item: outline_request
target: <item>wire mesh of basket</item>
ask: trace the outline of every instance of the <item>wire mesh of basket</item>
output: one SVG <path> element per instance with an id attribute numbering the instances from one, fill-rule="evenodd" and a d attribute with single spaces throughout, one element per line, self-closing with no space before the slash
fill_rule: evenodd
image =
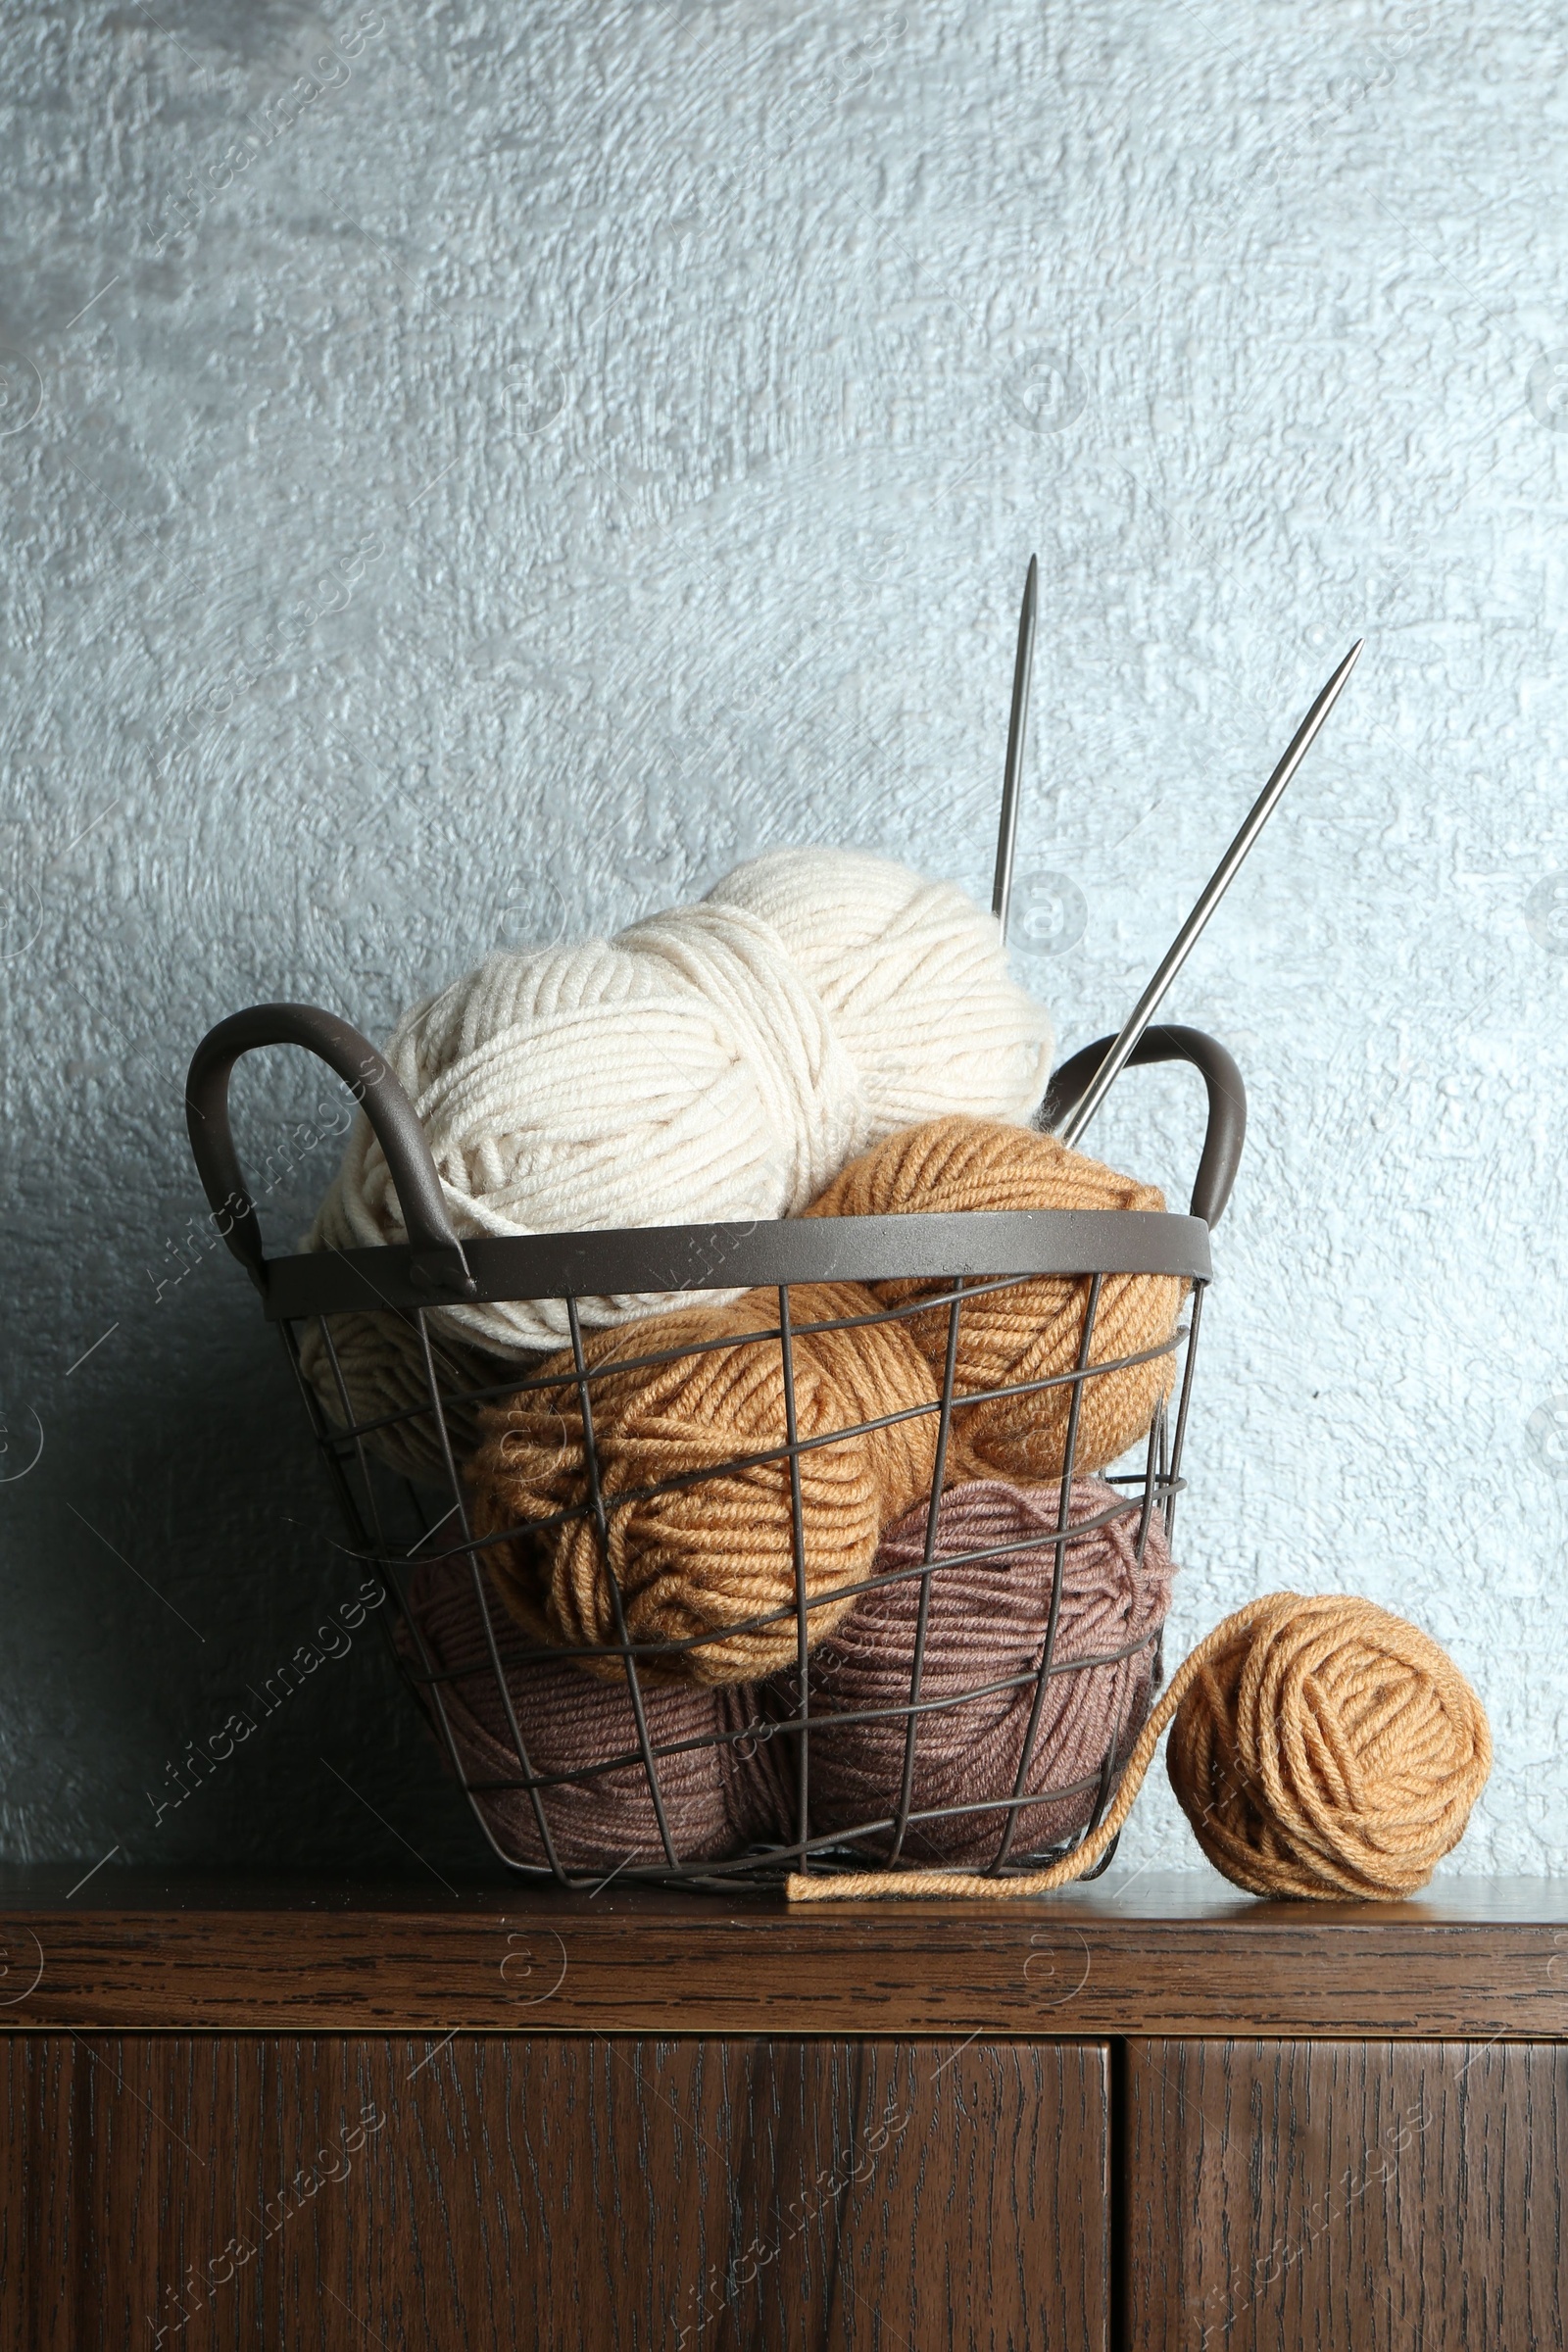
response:
<path id="1" fill-rule="evenodd" d="M 293 1367 L 352 1550 L 384 1584 L 393 1647 L 499 1860 L 572 1888 L 621 1878 L 724 1887 L 832 1869 L 898 1868 L 923 1858 L 958 1812 L 977 1867 L 1004 1876 L 1058 1858 L 1102 1816 L 1136 1724 L 1114 1719 L 1089 1772 L 1043 1784 L 1036 1755 L 1063 1679 L 1114 1664 L 1126 1651 L 1062 1655 L 1058 1609 L 1073 1554 L 1114 1520 L 1129 1530 L 1140 1564 L 1156 1519 L 1167 1545 L 1174 1527 L 1212 1226 L 1230 1196 L 1245 1136 L 1245 1092 L 1232 1056 L 1201 1032 L 1169 1024 L 1148 1030 L 1133 1061 L 1187 1060 L 1204 1077 L 1209 1117 L 1190 1213 L 1026 1211 L 808 1219 L 459 1241 L 416 1114 L 376 1049 L 336 1016 L 306 1005 L 260 1005 L 220 1023 L 196 1050 L 186 1093 L 193 1152 L 220 1230 L 255 1283 Z M 884 1573 L 825 1587 L 812 1572 L 801 1476 L 812 1452 L 884 1426 L 856 1420 L 803 1434 L 797 1415 L 797 1351 L 817 1332 L 898 1321 L 910 1306 L 877 1301 L 875 1286 L 921 1282 L 920 1310 L 946 1309 L 949 1339 L 935 1416 L 935 1460 L 920 1556 L 895 1573 L 918 1592 L 907 1690 L 874 1711 L 895 1733 L 896 1767 L 861 1815 L 819 1821 L 812 1797 L 838 1742 L 864 1726 L 866 1709 L 825 1711 L 814 1700 L 812 1660 L 821 1627 L 892 1580 Z M 1025 1412 L 1050 1388 L 1067 1392 L 1064 1452 L 1050 1534 L 1051 1600 L 1037 1655 L 1002 1681 L 1028 1713 L 1019 1760 L 952 1805 L 921 1809 L 917 1760 L 942 1711 L 999 1693 L 999 1678 L 930 1690 L 925 1640 L 935 1587 L 982 1555 L 939 1546 L 940 1506 L 969 1411 L 1001 1404 Z M 788 1490 L 793 1592 L 782 1605 L 723 1630 L 793 1639 L 791 1666 L 758 1686 L 671 1687 L 711 1634 L 656 1642 L 629 1635 L 610 1553 L 615 1513 L 694 1479 L 740 1481 L 771 1468 Z M 625 1326 L 625 1344 L 586 1346 L 577 1301 L 608 1295 L 701 1294 L 721 1288 L 757 1310 L 738 1343 L 777 1358 L 784 1413 L 776 1444 L 626 1491 L 606 1482 L 595 1431 L 595 1391 L 619 1372 L 700 1351 L 701 1341 L 661 1350 L 659 1318 Z M 268 1258 L 230 1133 L 227 1100 L 233 1062 L 248 1051 L 283 1043 L 312 1050 L 353 1089 L 383 1148 L 410 1239 L 404 1245 Z M 570 1403 L 572 1499 L 558 1515 L 583 1519 L 600 1549 L 614 1637 L 591 1646 L 540 1641 L 508 1607 L 507 1558 L 538 1526 L 476 1534 L 464 1465 L 484 1410 L 545 1389 Z M 964 1307 L 1045 1275 L 1088 1284 L 1076 1363 L 1047 1378 L 974 1391 L 956 1378 Z M 1168 1354 L 1173 1374 L 1138 1456 L 1088 1487 L 1074 1457 L 1089 1385 Z M 566 1363 L 485 1364 L 452 1347 L 432 1308 L 491 1299 L 560 1300 L 571 1341 Z M 1187 1318 L 1157 1348 L 1095 1361 L 1096 1310 L 1110 1275 L 1174 1275 L 1185 1287 Z M 366 1413 L 337 1357 L 340 1317 L 395 1318 L 411 1380 L 394 1409 Z M 542 1754 L 541 1677 L 602 1708 L 602 1753 Z M 802 1284 L 870 1285 L 873 1311 L 804 1319 L 791 1307 Z M 1060 1066 L 1040 1116 L 1049 1128 L 1091 1082 L 1111 1041 L 1102 1040 Z M 632 1828 L 625 1853 L 583 1847 L 583 1804 Z M 1158 1629 L 1142 1638 L 1133 1688 L 1148 1705 L 1161 1679 Z M 683 1792 L 698 1785 L 726 1798 L 694 1832 Z M 386 1452 L 423 1468 L 418 1479 L 390 1472 Z M 986 1547 L 987 1560 L 1023 1547 L 1021 1540 Z M 1071 1825 L 1042 1844 L 1041 1822 Z"/>

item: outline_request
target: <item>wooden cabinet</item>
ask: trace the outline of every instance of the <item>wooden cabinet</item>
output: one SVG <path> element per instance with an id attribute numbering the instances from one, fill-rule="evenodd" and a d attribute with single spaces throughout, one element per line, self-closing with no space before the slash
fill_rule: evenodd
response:
<path id="1" fill-rule="evenodd" d="M 1104 2044 L 456 2037 L 16 2036 L 5 2053 L 6 2180 L 0 2227 L 8 2345 L 74 2352 L 95 2346 L 182 2346 L 362 2344 L 686 2352 L 961 2343 L 996 2352 L 1104 2352 L 1109 2311 L 1108 2053 Z"/>
<path id="2" fill-rule="evenodd" d="M 0 1873 L 0 2352 L 172 2347 L 657 2348 L 657 2352 L 1042 2347 L 1093 2351 L 1528 2352 L 1567 2346 L 1568 1887 L 1449 1883 L 1428 1900 L 1391 1907 L 1250 1905 L 1205 1880 L 1127 1879 L 1030 1904 L 807 1906 L 608 1890 L 591 1900 L 502 1888 L 171 1886 L 102 1874 L 70 1897 L 43 1873 Z"/>
<path id="3" fill-rule="evenodd" d="M 1568 2044 L 1150 2039 L 1127 2044 L 1124 2147 L 1127 2342 L 1134 2352 L 1278 2352 L 1282 2345 L 1376 2352 L 1521 2352 L 1568 2343 L 1568 2261 L 1564 2179 L 1568 2166 Z"/>

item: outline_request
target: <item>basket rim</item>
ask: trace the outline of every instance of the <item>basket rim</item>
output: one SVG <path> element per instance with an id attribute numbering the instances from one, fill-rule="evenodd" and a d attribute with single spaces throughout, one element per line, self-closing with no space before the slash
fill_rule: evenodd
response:
<path id="1" fill-rule="evenodd" d="M 474 1288 L 463 1301 L 416 1279 L 416 1248 L 404 1243 L 268 1258 L 264 1310 L 270 1322 L 288 1322 L 318 1315 L 411 1310 L 452 1303 L 501 1302 L 613 1295 L 701 1293 L 813 1283 L 969 1278 L 1126 1275 L 1165 1275 L 1206 1285 L 1212 1278 L 1208 1225 L 1200 1217 L 1173 1212 L 1101 1209 L 940 1212 L 629 1228 L 525 1236 L 464 1238 L 462 1248 Z"/>

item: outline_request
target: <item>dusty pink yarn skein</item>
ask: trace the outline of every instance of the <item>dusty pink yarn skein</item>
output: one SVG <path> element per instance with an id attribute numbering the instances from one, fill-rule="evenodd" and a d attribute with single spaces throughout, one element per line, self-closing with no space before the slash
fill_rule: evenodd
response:
<path id="1" fill-rule="evenodd" d="M 978 1698 L 958 1695 L 986 1684 L 1033 1675 L 1043 1652 L 1051 1605 L 1054 1535 L 1059 1490 L 982 1481 L 952 1489 L 941 1501 L 928 1620 L 920 1700 L 956 1702 L 922 1713 L 915 1741 L 912 1814 L 1011 1796 L 1035 1692 L 1032 1679 Z M 1130 1750 L 1152 1705 L 1155 1641 L 1169 1608 L 1173 1569 L 1158 1514 L 1152 1513 L 1142 1564 L 1135 1557 L 1139 1506 L 1067 1544 L 1053 1665 L 1103 1660 L 1049 1678 L 1023 1793 L 1028 1795 L 1096 1781 L 1109 1746 L 1118 1766 Z M 921 1584 L 915 1575 L 863 1594 L 810 1660 L 810 1816 L 814 1838 L 896 1812 L 903 1776 L 906 1726 L 902 1714 L 834 1729 L 833 1716 L 908 1704 Z M 900 1860 L 983 1865 L 997 1853 L 1006 1815 L 999 1809 L 908 1826 Z M 1080 1832 L 1092 1817 L 1098 1789 L 1094 1787 L 1020 1808 L 1011 1852 L 1021 1856 Z M 873 1574 L 918 1567 L 925 1553 L 926 1505 L 906 1513 L 882 1539 Z M 1072 1485 L 1069 1525 L 1128 1501 L 1102 1481 L 1083 1478 Z M 1021 1543 L 994 1559 L 958 1562 L 952 1556 Z M 857 1841 L 867 1856 L 887 1853 L 887 1834 Z M 772 1686 L 788 1708 L 793 1677 Z"/>
<path id="2" fill-rule="evenodd" d="M 559 1862 L 573 1873 L 628 1862 L 667 1868 L 626 1687 L 585 1674 L 569 1660 L 508 1664 L 508 1688 L 533 1774 L 579 1774 L 539 1792 Z M 773 1803 L 751 1742 L 731 1743 L 757 1710 L 750 1686 L 712 1690 L 687 1686 L 647 1687 L 641 1693 L 651 1745 L 712 1741 L 656 1758 L 661 1793 L 678 1860 L 714 1860 L 740 1853 L 771 1818 Z M 517 1780 L 519 1768 L 467 1563 L 441 1559 L 421 1564 L 411 1581 L 407 1605 L 422 1636 L 433 1671 L 458 1677 L 439 1686 L 447 1720 L 467 1782 Z M 515 1862 L 546 1864 L 532 1798 L 523 1788 L 495 1788 L 474 1798 L 501 1849 Z M 503 1660 L 518 1647 L 519 1632 L 492 1588 L 489 1610 Z M 417 1649 L 406 1626 L 398 1625 L 396 1639 L 411 1667 L 419 1668 Z M 434 1694 L 422 1688 L 420 1694 L 440 1737 Z M 592 1768 L 614 1756 L 633 1758 L 606 1773 Z"/>

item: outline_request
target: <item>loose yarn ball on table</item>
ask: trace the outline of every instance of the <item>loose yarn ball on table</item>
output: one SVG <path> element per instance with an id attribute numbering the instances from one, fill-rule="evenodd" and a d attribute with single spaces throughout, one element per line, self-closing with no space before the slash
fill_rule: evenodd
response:
<path id="1" fill-rule="evenodd" d="M 1356 1596 L 1277 1594 L 1255 1604 L 1203 1644 L 1173 1724 L 1166 1764 L 1171 1784 L 1206 1856 L 1228 1879 L 1256 1895 L 1399 1897 L 1425 1886 L 1437 1862 L 1458 1842 L 1492 1766 L 1491 1733 L 1478 1696 L 1448 1655 L 1421 1630 Z"/>
<path id="2" fill-rule="evenodd" d="M 910 1116 L 958 1107 L 1022 1121 L 1041 1098 L 1050 1064 L 1049 1018 L 1010 979 L 996 919 L 957 891 L 862 853 L 781 852 L 733 873 L 705 903 L 656 915 L 610 939 L 497 956 L 403 1017 L 385 1054 L 422 1124 L 459 1237 L 769 1219 L 799 1213 L 847 1160 Z M 363 1109 L 304 1248 L 349 1250 L 407 1238 L 385 1161 Z M 456 1338 L 503 1355 L 560 1348 L 569 1336 L 562 1301 L 448 1303 L 430 1310 Z M 686 1303 L 678 1294 L 581 1298 L 584 1327 L 609 1326 Z"/>
<path id="3" fill-rule="evenodd" d="M 759 1291 L 734 1301 L 595 1335 L 585 1345 L 595 1449 L 608 1524 L 609 1564 L 631 1642 L 694 1645 L 640 1662 L 643 1673 L 716 1685 L 763 1676 L 798 1654 L 797 1575 L 788 1429 L 776 1293 Z M 852 1605 L 838 1591 L 869 1573 L 881 1529 L 932 1487 L 938 1427 L 938 1394 L 926 1360 L 898 1322 L 846 1330 L 811 1330 L 810 1325 L 877 1311 L 858 1285 L 799 1285 L 790 1291 L 796 1433 L 806 1444 L 798 1455 L 803 1567 L 811 1641 L 821 1640 Z M 514 1615 L 541 1641 L 607 1645 L 616 1642 L 614 1601 L 590 1502 L 577 1376 L 570 1355 L 551 1359 L 549 1385 L 527 1389 L 483 1414 L 484 1442 L 469 1466 L 473 1524 Z M 833 1433 L 891 1414 L 889 1426 L 834 1439 Z M 581 1664 L 619 1679 L 617 1657 Z"/>
<path id="4" fill-rule="evenodd" d="M 628 1690 L 581 1675 L 569 1662 L 547 1660 L 506 1662 L 506 1685 L 531 1775 L 554 1784 L 538 1792 L 557 1859 L 568 1871 L 666 1863 Z M 462 1561 L 422 1562 L 411 1580 L 406 1604 L 411 1624 L 397 1627 L 398 1644 L 411 1670 L 444 1679 L 416 1687 L 440 1738 L 442 1712 L 465 1779 L 497 1844 L 512 1861 L 540 1865 L 549 1861 L 531 1794 L 521 1786 L 481 1787 L 522 1781 L 515 1740 L 492 1660 L 471 1570 Z M 644 1717 L 672 1845 L 679 1861 L 714 1860 L 742 1851 L 769 1817 L 771 1800 L 752 1744 L 739 1738 L 755 1712 L 752 1694 L 739 1688 L 718 1691 L 688 1687 L 648 1690 L 643 1695 Z M 492 1601 L 491 1612 L 503 1660 L 516 1633 Z"/>
<path id="5" fill-rule="evenodd" d="M 993 1120 L 952 1115 L 895 1136 L 846 1166 L 807 1211 L 808 1215 L 880 1215 L 967 1210 L 1074 1209 L 1163 1211 L 1164 1196 L 1041 1134 Z M 962 1298 L 955 1389 L 972 1393 L 1048 1380 L 1060 1384 L 960 1409 L 954 1423 L 975 1463 L 1019 1483 L 1047 1480 L 1062 1471 L 1073 1386 L 1063 1378 L 1078 1362 L 1091 1290 L 1089 1278 L 1039 1277 Z M 1107 1466 L 1145 1436 L 1175 1376 L 1173 1350 L 1084 1379 L 1074 1467 L 1087 1473 Z M 1175 1332 L 1183 1287 L 1175 1277 L 1108 1274 L 1101 1283 L 1089 1361 L 1096 1366 L 1167 1347 Z M 939 1375 L 946 1363 L 951 1308 L 945 1302 L 907 1317 L 909 1333 Z M 911 1279 L 875 1284 L 877 1298 L 890 1305 L 952 1293 L 951 1281 Z"/>
<path id="6" fill-rule="evenodd" d="M 1008 1816 L 1001 1801 L 1014 1795 L 1052 1613 L 1059 1490 L 1022 1490 L 988 1480 L 954 1487 L 940 1500 L 918 1697 L 910 1818 L 901 1852 L 909 1860 L 974 1865 L 996 1858 Z M 1022 1792 L 1044 1800 L 1018 1809 L 1010 1849 L 1021 1856 L 1083 1831 L 1100 1795 L 1102 1767 L 1120 1768 L 1148 1715 L 1159 1634 L 1170 1603 L 1172 1567 L 1158 1513 L 1151 1513 L 1141 1559 L 1137 1540 L 1143 1506 L 1096 1479 L 1072 1485 L 1059 1600 L 1052 1662 Z M 924 1559 L 927 1512 L 921 1504 L 886 1531 L 872 1574 L 896 1580 L 867 1591 L 812 1656 L 808 1670 L 810 1829 L 818 1837 L 895 1815 L 902 1787 L 922 1585 Z M 890 1831 L 855 1838 L 867 1855 L 889 1851 Z M 788 1701 L 794 1677 L 774 1687 Z M 996 1810 L 949 1810 L 995 1803 Z"/>
<path id="7" fill-rule="evenodd" d="M 1166 1765 L 1173 1788 L 1205 1855 L 1232 1883 L 1260 1897 L 1401 1899 L 1425 1886 L 1438 1861 L 1457 1844 L 1491 1770 L 1492 1741 L 1485 1712 L 1471 1685 L 1443 1649 L 1421 1630 L 1355 1595 L 1304 1596 L 1282 1591 L 1227 1617 L 1184 1661 L 1141 1732 L 1105 1819 L 1075 1851 L 1048 1869 L 1004 1880 L 946 1870 L 791 1877 L 792 1899 L 946 1894 L 994 1898 L 1052 1891 L 1091 1871 L 1123 1826 L 1166 1727 L 1175 1722 Z"/>

